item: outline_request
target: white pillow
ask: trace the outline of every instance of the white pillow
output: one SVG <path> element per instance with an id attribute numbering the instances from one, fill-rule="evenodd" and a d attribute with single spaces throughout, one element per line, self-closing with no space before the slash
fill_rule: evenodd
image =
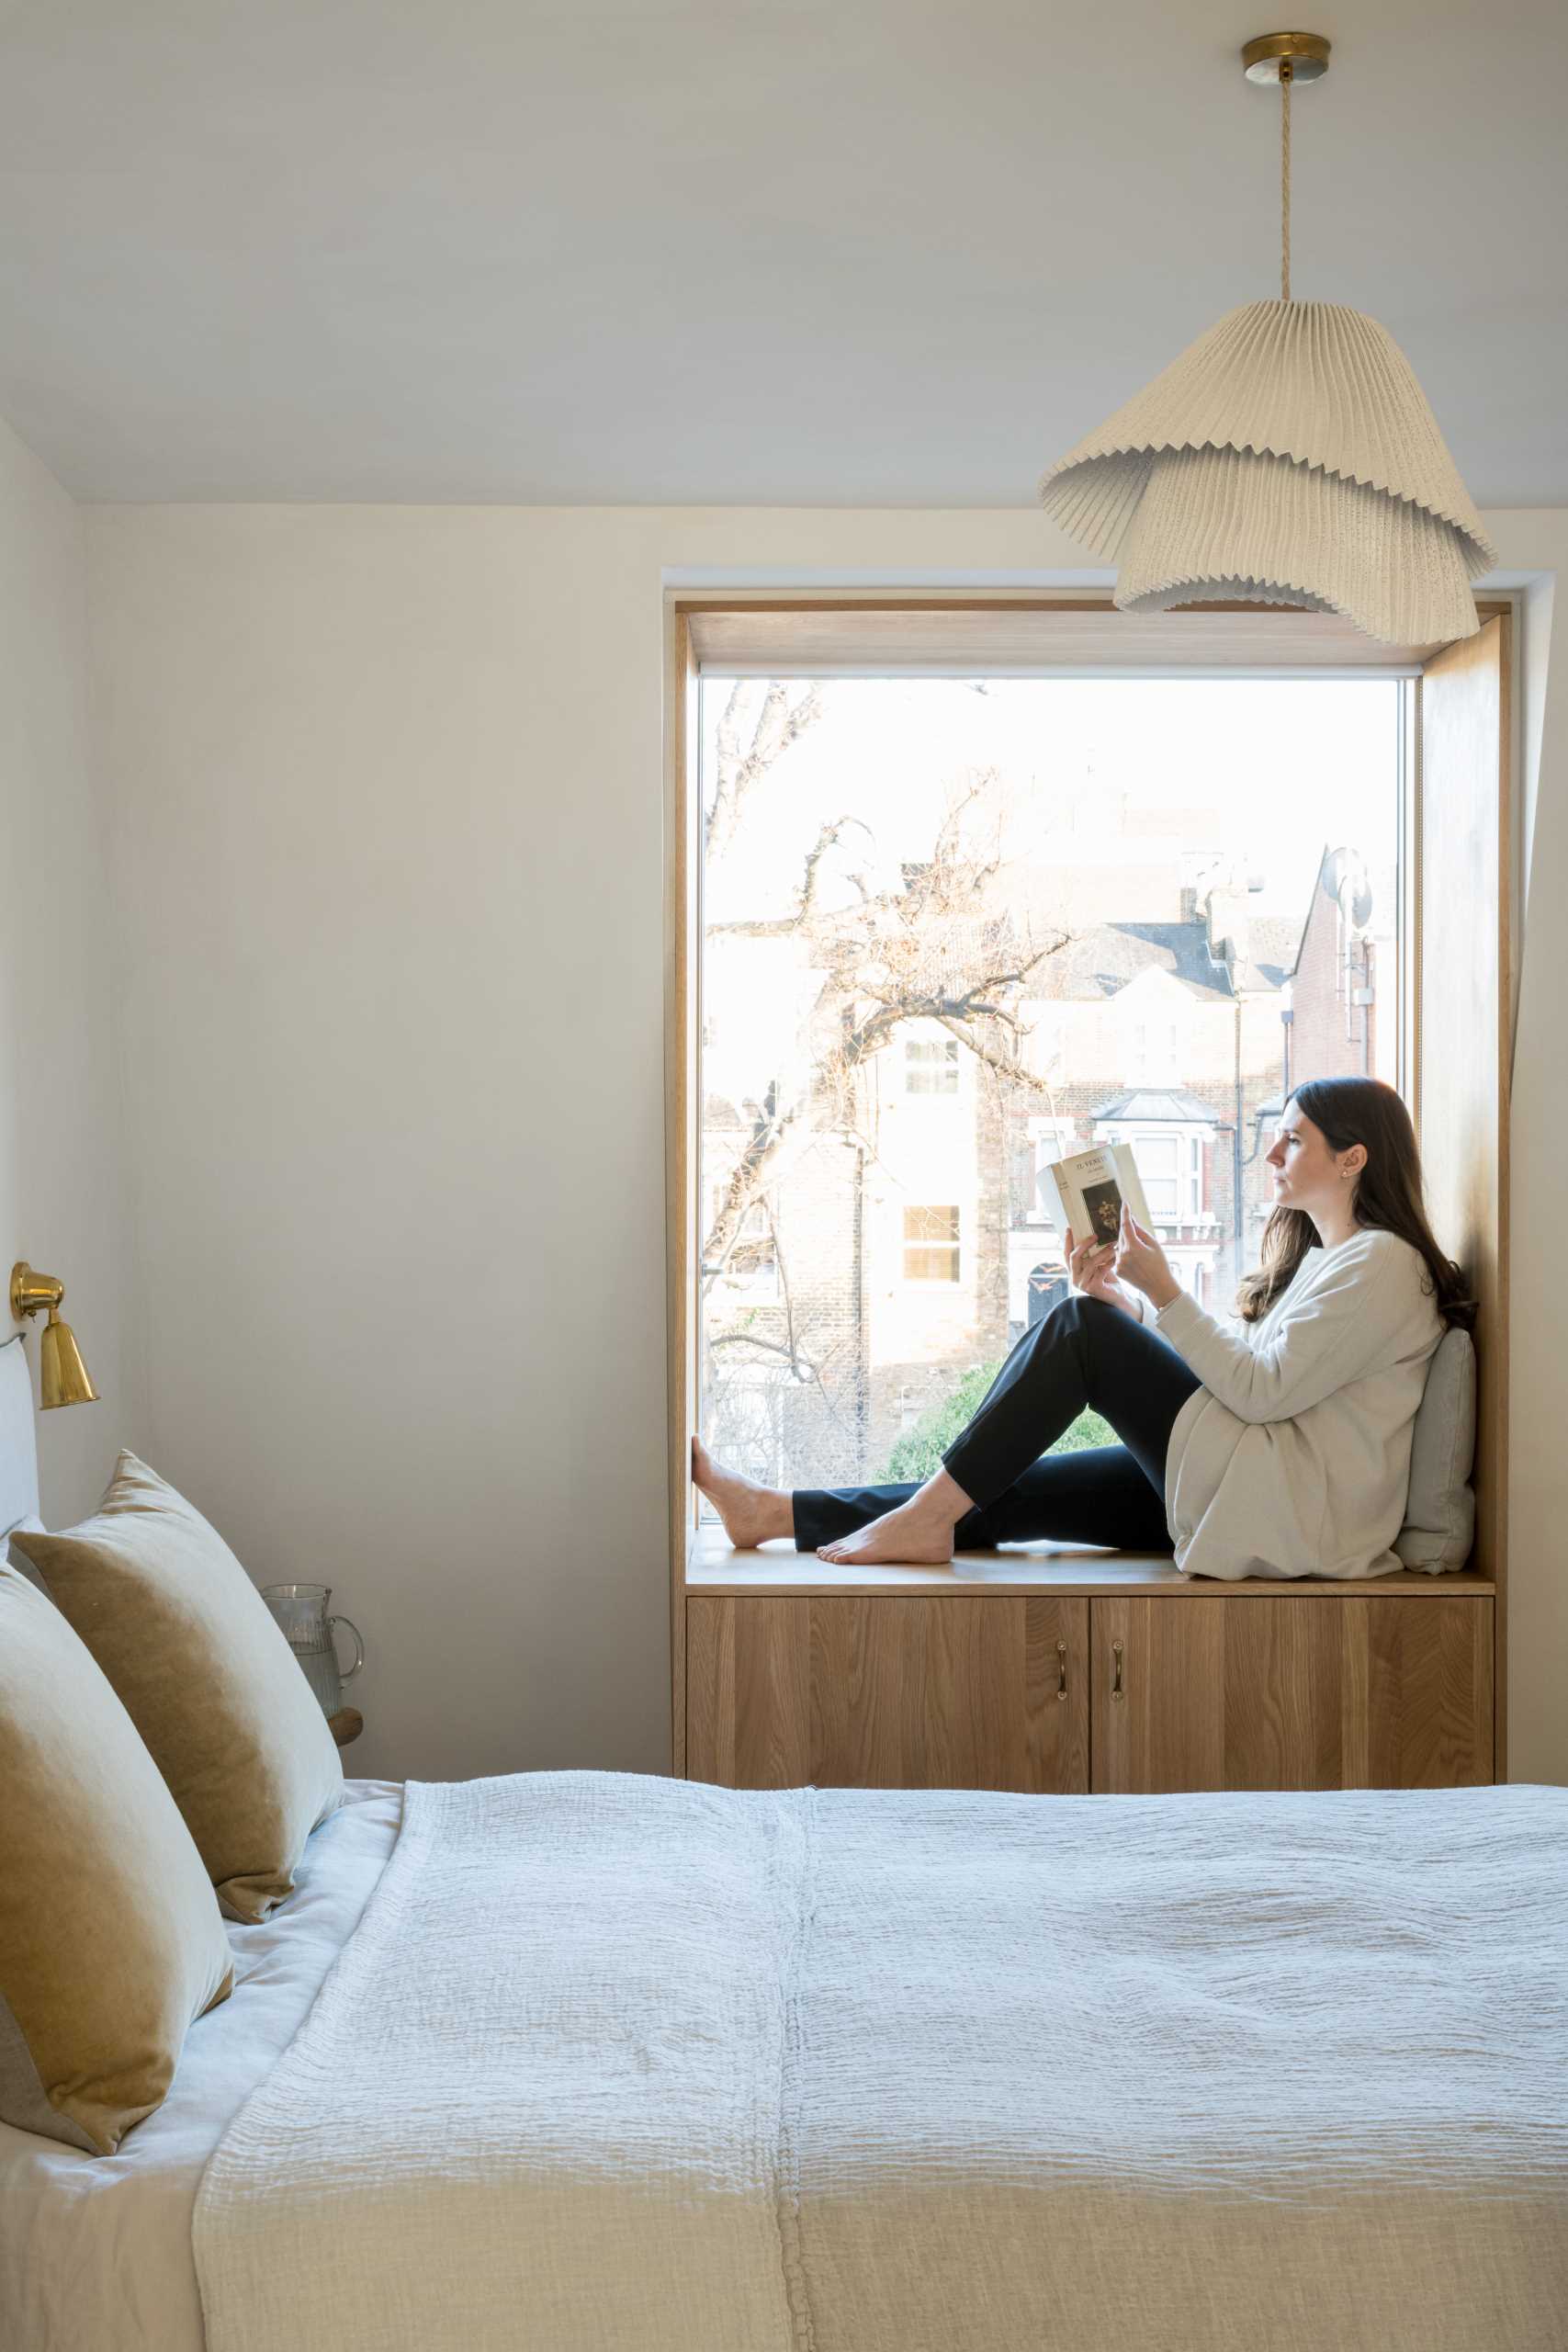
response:
<path id="1" fill-rule="evenodd" d="M 35 1515 L 29 1514 L 19 1521 L 0 1538 L 0 1565 L 9 1565 L 38 1589 L 44 1591 L 42 1582 L 18 1548 L 13 1553 L 10 1548 L 10 1538 L 12 1534 L 32 1532 L 42 1532 L 42 1523 Z"/>
<path id="2" fill-rule="evenodd" d="M 1393 1547 L 1404 1566 L 1434 1573 L 1462 1568 L 1469 1556 L 1473 1538 L 1475 1502 L 1470 1480 L 1473 1459 L 1476 1414 L 1476 1358 L 1469 1332 L 1450 1327 L 1431 1359 L 1423 1397 L 1414 1425 L 1409 1489 L 1404 1524 Z"/>

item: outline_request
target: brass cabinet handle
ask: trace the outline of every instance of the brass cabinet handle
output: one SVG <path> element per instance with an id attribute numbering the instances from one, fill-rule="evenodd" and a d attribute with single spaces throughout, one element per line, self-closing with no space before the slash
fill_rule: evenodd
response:
<path id="1" fill-rule="evenodd" d="M 1056 1695 L 1058 1701 L 1066 1701 L 1067 1694 L 1067 1646 L 1065 1641 L 1059 1640 L 1056 1645 L 1058 1664 L 1058 1684 Z"/>
<path id="2" fill-rule="evenodd" d="M 1121 1701 L 1124 1698 L 1123 1684 L 1123 1643 L 1118 1639 L 1112 1645 L 1112 1650 L 1114 1665 L 1113 1682 L 1111 1695 L 1113 1701 Z"/>

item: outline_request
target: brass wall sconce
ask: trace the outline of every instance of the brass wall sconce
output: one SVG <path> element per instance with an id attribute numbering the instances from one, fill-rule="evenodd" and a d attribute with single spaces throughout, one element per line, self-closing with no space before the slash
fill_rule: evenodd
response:
<path id="1" fill-rule="evenodd" d="M 36 1272 L 23 1261 L 13 1267 L 10 1287 L 10 1307 L 15 1319 L 32 1318 L 41 1309 L 48 1309 L 48 1319 L 40 1338 L 39 1368 L 41 1407 L 45 1409 L 98 1400 L 71 1327 L 62 1320 L 59 1312 L 65 1286 L 56 1278 Z"/>

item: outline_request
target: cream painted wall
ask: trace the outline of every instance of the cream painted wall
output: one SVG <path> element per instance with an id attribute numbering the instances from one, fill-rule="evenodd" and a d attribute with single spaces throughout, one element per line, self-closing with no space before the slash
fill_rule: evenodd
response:
<path id="1" fill-rule="evenodd" d="M 116 885 L 151 1457 L 214 1514 L 258 1577 L 325 1577 L 371 1644 L 358 1769 L 432 1776 L 562 1764 L 660 1770 L 668 1765 L 662 1152 L 662 582 L 727 566 L 776 578 L 950 584 L 1062 577 L 1076 557 L 1032 513 L 185 507 L 96 510 L 88 514 L 96 740 Z M 1568 1519 L 1561 1437 L 1568 1385 L 1549 1277 L 1518 1284 L 1515 1656 L 1516 1769 L 1568 1781 L 1568 1726 L 1554 1690 L 1568 1662 L 1568 1574 L 1550 1531 Z M 1524 970 L 1517 1236 L 1526 1267 L 1553 1266 L 1568 1099 L 1554 1074 L 1568 926 L 1540 922 Z M 1547 908 L 1568 888 L 1568 681 L 1530 677 L 1544 775 L 1531 892 Z M 1568 563 L 1568 514 L 1492 517 L 1510 566 Z"/>
<path id="2" fill-rule="evenodd" d="M 66 1310 L 104 1402 L 40 1417 L 38 1427 L 43 1511 L 60 1525 L 96 1503 L 118 1444 L 135 1438 L 135 1365 L 121 1343 L 122 1285 L 129 1261 L 104 865 L 89 773 L 83 520 L 76 507 L 6 426 L 0 430 L 0 1281 L 18 1256 L 66 1282 Z M 16 1328 L 0 1306 L 0 1338 Z M 28 1345 L 36 1375 L 36 1339 Z"/>

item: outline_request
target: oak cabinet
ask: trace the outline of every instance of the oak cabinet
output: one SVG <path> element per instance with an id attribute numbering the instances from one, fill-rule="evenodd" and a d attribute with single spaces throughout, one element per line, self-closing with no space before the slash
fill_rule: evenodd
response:
<path id="1" fill-rule="evenodd" d="M 862 1597 L 693 1597 L 687 1610 L 687 1776 L 746 1788 L 816 1785 L 995 1788 L 1043 1792 L 1080 1792 L 1089 1787 L 1089 1603 L 1086 1600 L 995 1595 L 936 1599 Z"/>
<path id="2" fill-rule="evenodd" d="M 1459 1591 L 1436 1591 L 1426 1577 L 1361 1588 L 1171 1589 L 1167 1570 L 1149 1589 L 1062 1594 L 995 1586 L 986 1590 L 688 1591 L 686 1609 L 686 1774 L 730 1786 L 983 1787 L 1041 1793 L 1453 1785 L 1490 1781 L 1493 1757 L 1492 1594 L 1472 1577 Z"/>
<path id="3" fill-rule="evenodd" d="M 1246 1600 L 1114 1598 L 1091 1601 L 1092 1788 L 1097 1792 L 1448 1786 L 1492 1780 L 1491 1604 L 1483 1597 L 1366 1598 L 1346 1595 Z"/>

